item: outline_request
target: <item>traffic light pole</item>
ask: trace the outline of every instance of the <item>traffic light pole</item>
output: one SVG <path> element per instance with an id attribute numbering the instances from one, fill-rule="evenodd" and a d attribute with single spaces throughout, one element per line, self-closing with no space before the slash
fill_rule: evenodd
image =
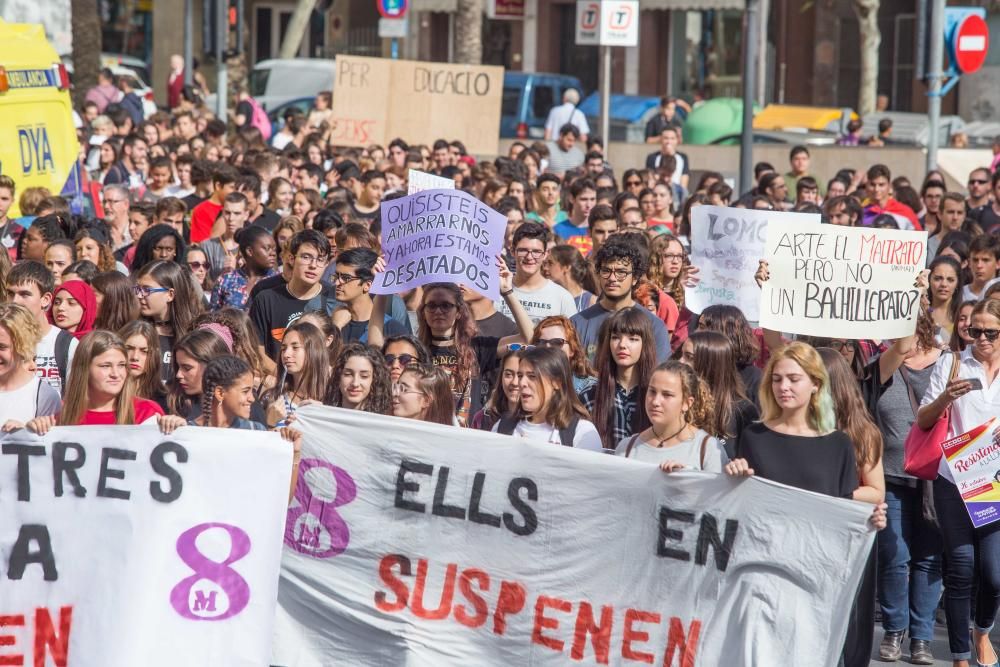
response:
<path id="1" fill-rule="evenodd" d="M 926 160 L 926 172 L 937 169 L 937 160 L 941 109 L 942 81 L 944 74 L 942 69 L 944 52 L 943 25 L 945 0 L 930 0 L 931 13 L 930 28 L 930 48 L 928 80 L 928 121 L 929 127 Z"/>
<path id="2" fill-rule="evenodd" d="M 753 186 L 753 111 L 757 74 L 759 18 L 760 0 L 747 0 L 746 22 L 743 38 L 743 99 L 739 183 L 739 193 L 747 193 Z"/>
<path id="3" fill-rule="evenodd" d="M 228 0 L 216 0 L 216 54 L 217 76 L 217 94 L 216 98 L 217 104 L 216 115 L 219 120 L 227 122 L 228 75 L 225 55 L 228 45 Z"/>

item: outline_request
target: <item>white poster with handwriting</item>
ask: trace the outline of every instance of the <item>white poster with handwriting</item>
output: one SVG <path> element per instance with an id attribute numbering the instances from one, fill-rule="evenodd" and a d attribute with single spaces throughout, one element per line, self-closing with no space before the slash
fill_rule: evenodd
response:
<path id="1" fill-rule="evenodd" d="M 921 295 L 913 284 L 926 263 L 927 233 L 888 229 L 823 225 L 809 231 L 786 221 L 773 221 L 768 228 L 766 256 L 770 269 L 770 279 L 765 283 L 760 296 L 760 326 L 781 332 L 834 338 L 883 340 L 909 336 L 915 329 Z"/>
<path id="2" fill-rule="evenodd" d="M 820 225 L 820 215 L 713 206 L 697 206 L 691 210 L 691 264 L 699 269 L 700 282 L 694 287 L 686 289 L 685 306 L 693 312 L 700 313 L 709 305 L 724 304 L 739 307 L 752 323 L 758 320 L 759 290 L 754 280 L 759 262 L 764 256 L 766 237 L 769 221 L 783 220 L 798 227 L 811 227 Z"/>

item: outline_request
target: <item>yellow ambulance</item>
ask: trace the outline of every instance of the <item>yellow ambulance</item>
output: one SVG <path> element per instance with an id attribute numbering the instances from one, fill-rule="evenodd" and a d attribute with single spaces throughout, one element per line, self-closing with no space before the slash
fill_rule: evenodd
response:
<path id="1" fill-rule="evenodd" d="M 79 191 L 79 172 L 77 165 L 80 150 L 74 125 L 68 74 L 55 50 L 47 40 L 42 25 L 9 23 L 0 19 L 0 172 L 14 178 L 18 194 L 28 187 L 44 186 L 53 194 L 73 195 Z M 20 215 L 16 200 L 9 214 L 12 218 Z"/>

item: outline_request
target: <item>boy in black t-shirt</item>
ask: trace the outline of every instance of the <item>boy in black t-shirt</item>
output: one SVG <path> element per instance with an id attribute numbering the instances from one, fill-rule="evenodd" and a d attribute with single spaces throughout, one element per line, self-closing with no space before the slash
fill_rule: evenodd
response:
<path id="1" fill-rule="evenodd" d="M 296 233 L 289 242 L 288 252 L 293 262 L 291 276 L 287 283 L 262 291 L 253 299 L 249 315 L 257 330 L 262 354 L 275 361 L 280 351 L 280 345 L 285 329 L 306 312 L 321 311 L 330 314 L 337 304 L 333 288 L 321 283 L 320 279 L 330 258 L 330 244 L 326 237 L 318 231 L 307 229 Z"/>

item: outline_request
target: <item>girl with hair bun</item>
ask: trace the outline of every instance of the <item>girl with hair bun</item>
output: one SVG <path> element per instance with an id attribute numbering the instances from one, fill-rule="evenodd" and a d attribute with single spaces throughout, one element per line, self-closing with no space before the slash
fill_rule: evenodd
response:
<path id="1" fill-rule="evenodd" d="M 650 422 L 650 427 L 619 442 L 615 450 L 616 455 L 658 464 L 665 473 L 687 469 L 721 473 L 729 459 L 721 442 L 706 430 L 712 428 L 713 400 L 707 385 L 690 366 L 677 361 L 669 361 L 654 369 L 645 393 L 645 409 Z"/>

